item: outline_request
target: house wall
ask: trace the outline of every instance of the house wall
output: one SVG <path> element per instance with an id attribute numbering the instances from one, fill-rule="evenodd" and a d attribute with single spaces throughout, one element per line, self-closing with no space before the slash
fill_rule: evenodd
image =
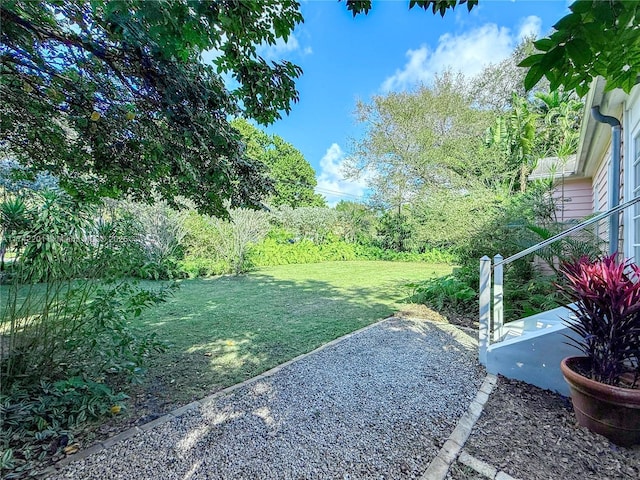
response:
<path id="1" fill-rule="evenodd" d="M 608 174 L 611 158 L 611 147 L 610 144 L 603 158 L 599 159 L 592 181 L 592 193 L 593 203 L 592 207 L 594 212 L 601 212 L 605 211 L 609 208 L 608 189 Z"/>
<path id="2" fill-rule="evenodd" d="M 580 220 L 586 216 L 592 214 L 594 210 L 593 192 L 591 179 L 583 178 L 577 179 L 562 179 L 558 181 L 554 189 L 553 198 L 555 199 L 557 207 L 557 219 L 561 222 Z"/>

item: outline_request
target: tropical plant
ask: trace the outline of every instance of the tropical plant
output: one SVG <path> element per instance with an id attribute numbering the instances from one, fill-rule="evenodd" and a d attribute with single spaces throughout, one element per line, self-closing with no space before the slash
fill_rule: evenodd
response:
<path id="1" fill-rule="evenodd" d="M 533 155 L 536 137 L 536 128 L 537 114 L 531 110 L 531 106 L 527 99 L 513 94 L 512 99 L 512 108 L 509 113 L 497 117 L 493 126 L 489 128 L 487 135 L 487 146 L 496 145 L 509 172 L 518 173 L 511 176 L 510 191 L 516 185 L 520 191 L 525 191 L 527 184 L 527 177 L 533 168 L 535 159 Z"/>
<path id="2" fill-rule="evenodd" d="M 550 90 L 555 91 L 561 86 L 567 91 L 575 90 L 582 98 L 587 92 L 593 79 L 600 75 L 607 80 L 606 89 L 622 88 L 627 94 L 637 83 L 640 72 L 640 3 L 626 0 L 577 0 L 569 6 L 570 12 L 553 26 L 554 30 L 552 34 L 535 42 L 535 46 L 538 51 L 523 60 L 519 66 L 530 68 L 524 82 L 527 90 L 533 88 L 544 76 L 549 80 Z"/>
<path id="3" fill-rule="evenodd" d="M 410 298 L 412 302 L 426 304 L 440 310 L 444 308 L 451 309 L 455 311 L 465 311 L 467 308 L 465 304 L 470 303 L 474 300 L 477 294 L 474 290 L 452 274 L 447 276 L 433 279 L 422 282 L 406 284 L 406 286 L 414 290 Z"/>
<path id="4" fill-rule="evenodd" d="M 561 265 L 566 283 L 558 286 L 568 300 L 575 303 L 568 307 L 575 315 L 566 320 L 567 327 L 577 334 L 578 338 L 569 337 L 570 343 L 577 347 L 588 359 L 586 376 L 604 384 L 640 389 L 640 267 L 629 260 L 617 261 L 617 253 L 594 261 L 586 257 Z"/>

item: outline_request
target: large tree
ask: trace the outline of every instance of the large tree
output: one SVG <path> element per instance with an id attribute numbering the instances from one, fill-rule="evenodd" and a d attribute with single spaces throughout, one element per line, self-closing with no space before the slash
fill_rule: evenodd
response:
<path id="1" fill-rule="evenodd" d="M 252 125 L 244 119 L 235 119 L 231 123 L 241 134 L 246 149 L 245 156 L 253 161 L 263 163 L 267 169 L 267 175 L 274 186 L 273 192 L 265 199 L 267 203 L 274 206 L 287 205 L 293 208 L 308 206 L 325 206 L 326 202 L 322 196 L 313 192 L 317 184 L 315 171 L 300 151 L 291 144 L 278 135 L 269 135 Z"/>
<path id="2" fill-rule="evenodd" d="M 268 63 L 257 54 L 257 46 L 287 39 L 297 23 L 302 21 L 298 2 L 290 0 L 265 0 L 260 2 L 167 0 L 162 2 L 134 0 L 51 0 L 36 2 L 29 0 L 3 0 L 0 6 L 1 41 L 0 50 L 0 128 L 2 132 L 0 147 L 5 156 L 16 158 L 30 173 L 46 170 L 58 176 L 64 189 L 81 197 L 133 195 L 136 199 L 146 199 L 157 193 L 171 201 L 184 196 L 193 200 L 202 211 L 219 215 L 224 212 L 223 201 L 230 200 L 232 205 L 256 206 L 271 187 L 262 164 L 242 155 L 241 138 L 227 119 L 241 112 L 265 124 L 276 120 L 298 98 L 294 82 L 302 70 L 288 61 Z M 238 86 L 231 92 L 225 87 L 222 74 L 231 75 Z M 203 51 L 214 51 L 214 65 L 202 63 Z"/>
<path id="3" fill-rule="evenodd" d="M 364 136 L 354 144 L 348 163 L 350 177 L 357 177 L 365 173 L 375 198 L 381 204 L 401 212 L 401 205 L 408 203 L 432 188 L 445 188 L 462 191 L 478 183 L 492 183 L 499 180 L 500 172 L 496 172 L 484 150 L 484 134 L 491 123 L 492 113 L 487 110 L 473 108 L 473 99 L 465 90 L 466 80 L 449 72 L 437 76 L 432 85 L 420 87 L 412 92 L 391 93 L 383 96 L 375 96 L 370 103 L 360 102 L 357 107 L 357 118 L 366 128 Z"/>

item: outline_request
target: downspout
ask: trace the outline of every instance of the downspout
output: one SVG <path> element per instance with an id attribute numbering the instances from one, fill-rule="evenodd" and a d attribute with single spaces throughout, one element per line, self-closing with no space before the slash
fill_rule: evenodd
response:
<path id="1" fill-rule="evenodd" d="M 620 193 L 620 178 L 621 172 L 620 168 L 621 160 L 621 125 L 619 120 L 614 117 L 601 114 L 599 105 L 591 108 L 591 114 L 597 122 L 609 124 L 612 128 L 612 155 L 611 164 L 609 172 L 609 208 L 613 208 L 619 205 Z M 619 214 L 614 214 L 610 216 L 609 235 L 609 254 L 612 255 L 618 251 L 619 241 Z"/>

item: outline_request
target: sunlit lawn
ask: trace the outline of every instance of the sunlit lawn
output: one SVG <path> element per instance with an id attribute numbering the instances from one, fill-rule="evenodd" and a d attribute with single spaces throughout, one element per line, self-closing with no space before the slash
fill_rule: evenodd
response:
<path id="1" fill-rule="evenodd" d="M 245 276 L 183 281 L 173 298 L 145 313 L 137 322 L 145 331 L 155 331 L 160 338 L 170 342 L 171 348 L 165 353 L 154 356 L 144 384 L 168 404 L 184 403 L 254 376 L 303 353 L 308 352 L 325 343 L 390 315 L 399 309 L 410 293 L 405 283 L 450 273 L 451 266 L 434 264 L 357 261 L 285 266 L 262 268 Z"/>
<path id="2" fill-rule="evenodd" d="M 180 281 L 180 287 L 166 302 L 146 311 L 134 321 L 134 326 L 146 332 L 153 332 L 170 347 L 163 353 L 154 353 L 148 360 L 148 370 L 137 387 L 126 386 L 132 397 L 122 419 L 154 416 L 175 406 L 186 403 L 252 377 L 301 354 L 308 352 L 336 338 L 387 317 L 402 308 L 411 292 L 404 284 L 450 273 L 452 269 L 450 265 L 400 262 L 352 261 L 261 268 L 246 275 Z M 30 288 L 37 292 L 43 289 L 43 285 L 35 285 L 20 292 L 21 298 L 26 296 Z M 2 299 L 6 300 L 6 286 L 0 289 Z M 160 286 L 155 282 L 142 282 L 149 287 Z"/>

